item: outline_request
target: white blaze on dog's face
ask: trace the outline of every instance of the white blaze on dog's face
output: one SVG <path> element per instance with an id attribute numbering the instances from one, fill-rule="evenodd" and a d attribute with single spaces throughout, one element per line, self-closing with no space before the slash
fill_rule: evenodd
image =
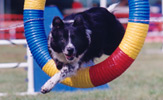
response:
<path id="1" fill-rule="evenodd" d="M 89 45 L 91 41 L 91 31 L 85 28 L 84 25 L 82 18 L 78 17 L 72 22 L 73 21 L 71 21 L 67 23 L 63 22 L 59 17 L 55 17 L 53 20 L 53 27 L 51 33 L 53 38 L 52 41 L 51 46 L 55 53 L 56 52 L 61 54 L 62 52 L 63 54 L 64 55 L 66 60 L 70 63 L 70 62 L 79 61 L 82 56 L 86 51 L 89 46 Z"/>
<path id="2" fill-rule="evenodd" d="M 76 55 L 76 51 L 75 47 L 72 42 L 71 38 L 70 34 L 71 35 L 70 31 L 68 31 L 68 39 L 67 44 L 64 49 L 63 51 L 64 55 L 66 58 L 66 60 L 71 61 L 73 61 Z"/>

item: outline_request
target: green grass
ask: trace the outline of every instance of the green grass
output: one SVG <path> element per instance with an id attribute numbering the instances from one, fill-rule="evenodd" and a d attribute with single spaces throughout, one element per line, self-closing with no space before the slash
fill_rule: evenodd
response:
<path id="1" fill-rule="evenodd" d="M 161 44 L 162 43 L 146 43 L 143 48 L 139 55 L 135 61 L 126 72 L 121 75 L 121 76 L 109 83 L 110 89 L 104 90 L 87 91 L 67 92 L 51 92 L 45 95 L 41 94 L 34 96 L 28 95 L 30 96 L 17 96 L 12 93 L 26 91 L 27 85 L 24 80 L 25 80 L 26 76 L 26 72 L 23 68 L 13 69 L 0 69 L 0 92 L 7 92 L 11 95 L 4 97 L 0 97 L 0 100 L 163 100 L 163 53 L 160 52 Z M 3 47 L 4 51 L 3 52 L 1 48 L 0 50 L 0 54 L 1 54 L 6 51 L 10 52 L 14 52 L 14 54 L 12 54 L 13 58 L 7 54 L 10 54 L 8 53 L 0 58 L 0 62 L 6 61 L 5 62 L 15 61 L 20 62 L 18 61 L 23 61 L 23 56 L 25 55 L 25 51 L 24 47 L 14 47 L 14 49 L 10 49 L 10 47 Z M 16 54 L 21 53 L 19 56 Z"/>
<path id="2" fill-rule="evenodd" d="M 0 63 L 11 62 L 21 62 L 25 61 L 26 51 L 26 50 L 25 46 L 21 45 L 20 46 L 18 45 L 14 46 L 12 45 L 10 46 L 0 46 Z"/>
<path id="3" fill-rule="evenodd" d="M 23 92 L 27 90 L 27 85 L 25 81 L 25 80 L 27 77 L 27 71 L 23 68 L 15 68 L 11 69 L 0 69 L 0 92 L 6 92 L 10 93 L 19 92 Z M 26 52 L 26 48 L 22 45 L 18 46 L 18 45 L 14 46 L 0 46 L 0 63 L 17 62 L 25 62 L 26 60 L 25 61 Z"/>
<path id="4" fill-rule="evenodd" d="M 10 93 L 19 92 L 25 92 L 27 89 L 27 84 L 25 80 L 27 77 L 27 71 L 23 68 L 17 68 L 15 69 L 0 69 L 0 92 L 6 92 Z"/>

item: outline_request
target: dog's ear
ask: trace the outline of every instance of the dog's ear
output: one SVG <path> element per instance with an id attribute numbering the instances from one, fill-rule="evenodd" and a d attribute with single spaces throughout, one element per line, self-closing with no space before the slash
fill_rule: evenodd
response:
<path id="1" fill-rule="evenodd" d="M 62 20 L 61 21 L 60 17 L 56 16 L 58 17 L 54 17 L 52 24 L 53 26 L 54 27 L 58 29 L 61 28 L 63 28 L 64 24 Z"/>
<path id="2" fill-rule="evenodd" d="M 79 15 L 75 17 L 74 21 L 73 26 L 80 26 L 84 24 L 83 20 L 84 22 L 84 18 L 81 16 Z"/>

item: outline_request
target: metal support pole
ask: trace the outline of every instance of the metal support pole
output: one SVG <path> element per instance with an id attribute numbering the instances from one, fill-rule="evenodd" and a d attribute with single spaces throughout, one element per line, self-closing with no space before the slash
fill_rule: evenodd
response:
<path id="1" fill-rule="evenodd" d="M 100 7 L 105 7 L 106 9 L 107 5 L 107 0 L 100 0 Z"/>
<path id="2" fill-rule="evenodd" d="M 34 90 L 34 84 L 33 71 L 33 58 L 31 53 L 28 47 L 27 48 L 27 53 L 28 59 L 27 57 L 28 69 L 28 86 L 27 93 L 30 94 L 34 94 L 35 93 Z"/>

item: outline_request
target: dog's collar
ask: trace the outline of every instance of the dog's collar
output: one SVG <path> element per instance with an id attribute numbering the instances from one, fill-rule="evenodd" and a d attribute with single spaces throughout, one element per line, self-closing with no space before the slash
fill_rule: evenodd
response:
<path id="1" fill-rule="evenodd" d="M 66 24 L 70 23 L 74 23 L 74 20 L 63 20 L 63 23 L 68 23 Z"/>

